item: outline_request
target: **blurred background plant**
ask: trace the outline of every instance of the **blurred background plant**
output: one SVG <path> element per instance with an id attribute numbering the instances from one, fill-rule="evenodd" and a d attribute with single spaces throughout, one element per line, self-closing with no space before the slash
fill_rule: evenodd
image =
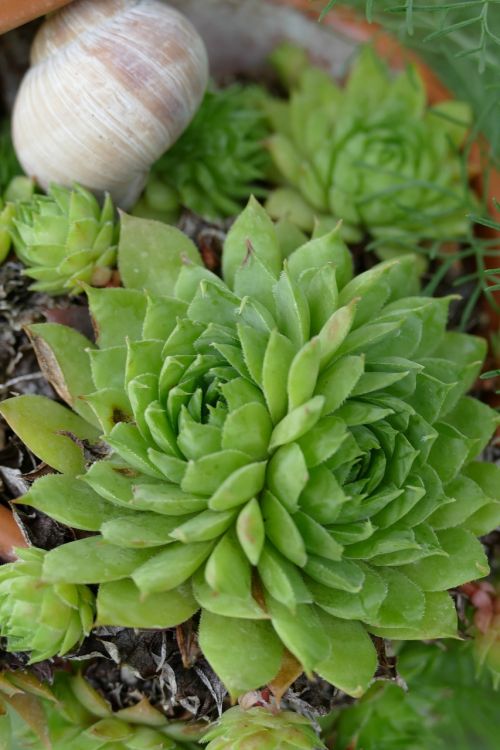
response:
<path id="1" fill-rule="evenodd" d="M 444 644 L 407 643 L 398 654 L 398 669 L 401 679 L 400 683 L 378 681 L 362 699 L 336 716 L 336 722 L 327 734 L 337 750 L 447 750 L 498 750 L 498 697 L 487 674 L 477 677 L 472 642 L 448 641 Z"/>
<path id="2" fill-rule="evenodd" d="M 500 84 L 498 75 L 500 66 L 500 0 L 425 0 L 419 2 L 405 0 L 342 0 L 342 5 L 351 7 L 364 13 L 368 22 L 376 22 L 389 31 L 398 35 L 405 46 L 415 49 L 422 58 L 457 98 L 468 101 L 474 109 L 477 126 L 489 141 L 494 159 L 500 159 Z M 340 0 L 331 0 L 327 3 L 323 2 L 323 18 Z"/>

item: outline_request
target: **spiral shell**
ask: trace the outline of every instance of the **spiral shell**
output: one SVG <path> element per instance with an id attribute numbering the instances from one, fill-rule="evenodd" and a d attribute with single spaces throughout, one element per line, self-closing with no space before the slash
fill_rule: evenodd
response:
<path id="1" fill-rule="evenodd" d="M 208 65 L 204 44 L 192 24 L 178 12 L 159 0 L 79 0 L 48 18 L 35 37 L 31 53 L 32 66 L 20 86 L 13 114 L 13 138 L 18 157 L 26 173 L 35 177 L 44 189 L 52 182 L 68 186 L 75 181 L 95 191 L 109 190 L 117 205 L 126 208 L 134 203 L 142 189 L 151 164 L 172 145 L 190 122 L 202 98 L 207 83 Z"/>

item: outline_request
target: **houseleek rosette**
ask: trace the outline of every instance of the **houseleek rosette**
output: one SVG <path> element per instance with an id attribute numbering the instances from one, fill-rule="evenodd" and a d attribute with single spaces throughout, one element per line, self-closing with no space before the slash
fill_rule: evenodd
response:
<path id="1" fill-rule="evenodd" d="M 106 195 L 102 209 L 93 194 L 77 185 L 72 189 L 52 185 L 48 195 L 34 195 L 31 200 L 17 203 L 13 235 L 16 254 L 26 266 L 24 273 L 35 281 L 30 288 L 56 295 L 81 293 L 83 282 L 101 287 L 109 281 L 116 256 L 116 228 L 114 222 L 114 209 L 110 196 Z"/>
<path id="2" fill-rule="evenodd" d="M 302 750 L 320 750 L 325 747 L 317 735 L 308 719 L 298 714 L 288 711 L 273 714 L 268 709 L 256 707 L 245 710 L 239 707 L 233 707 L 225 712 L 218 723 L 206 734 L 202 741 L 208 743 L 206 750 Z"/>
<path id="3" fill-rule="evenodd" d="M 42 572 L 45 551 L 34 548 L 17 550 L 19 561 L 1 566 L 0 571 L 0 634 L 7 638 L 9 651 L 29 651 L 33 662 L 40 661 L 56 655 L 64 655 L 80 642 L 90 632 L 94 619 L 94 597 L 88 587 L 66 583 L 59 583 L 55 585 L 44 583 Z"/>
<path id="4" fill-rule="evenodd" d="M 477 537 L 495 527 L 500 519 L 500 468 L 476 461 L 499 420 L 494 410 L 464 394 L 479 374 L 486 346 L 482 339 L 445 329 L 450 298 L 420 297 L 414 256 L 384 262 L 355 277 L 351 255 L 336 231 L 310 241 L 284 257 L 273 224 L 254 199 L 230 229 L 223 250 L 223 281 L 202 266 L 197 248 L 178 230 L 169 225 L 123 216 L 120 237 L 119 266 L 125 289 L 87 289 L 97 340 L 95 344 L 73 330 L 54 323 L 29 327 L 43 369 L 61 396 L 75 411 L 38 396 L 22 396 L 2 402 L 0 411 L 33 452 L 62 474 L 40 478 L 22 500 L 61 522 L 97 534 L 59 547 L 46 554 L 42 573 L 46 583 L 100 584 L 97 598 L 98 624 L 164 628 L 183 622 L 201 608 L 199 640 L 203 652 L 233 695 L 265 685 L 279 672 L 286 648 L 309 673 L 313 671 L 351 695 L 360 695 L 370 682 L 378 662 L 370 634 L 404 640 L 455 636 L 457 615 L 447 589 L 487 574 L 487 559 Z M 112 452 L 106 457 L 91 447 L 101 438 Z"/>
<path id="5" fill-rule="evenodd" d="M 185 207 L 207 219 L 214 220 L 237 214 L 251 195 L 265 195 L 262 186 L 270 160 L 263 142 L 269 131 L 264 116 L 258 105 L 264 94 L 258 86 L 242 86 L 234 85 L 229 88 L 207 92 L 195 118 L 177 142 L 153 166 L 143 195 L 132 212 L 139 216 L 174 223 L 177 219 L 181 209 Z"/>
<path id="6" fill-rule="evenodd" d="M 29 721 L 17 725 L 14 734 L 15 746 L 37 750 L 49 747 L 53 750 L 166 750 L 179 750 L 192 746 L 183 744 L 182 739 L 197 738 L 196 726 L 177 723 L 170 724 L 164 715 L 145 699 L 132 706 L 114 712 L 110 705 L 89 683 L 80 673 L 57 672 L 49 695 L 50 703 L 44 698 L 44 709 L 40 714 L 37 732 Z M 166 733 L 171 733 L 178 742 Z"/>
<path id="7" fill-rule="evenodd" d="M 275 132 L 266 142 L 283 184 L 269 196 L 267 207 L 273 217 L 288 216 L 306 230 L 312 230 L 315 219 L 328 216 L 343 220 L 346 237 L 356 241 L 365 231 L 390 246 L 409 238 L 414 244 L 420 240 L 463 236 L 467 229 L 467 216 L 475 200 L 467 185 L 459 152 L 471 120 L 470 108 L 463 102 L 448 101 L 429 108 L 426 103 L 425 85 L 416 68 L 411 66 L 394 78 L 370 47 L 364 48 L 352 68 L 344 88 L 340 89 L 326 73 L 310 65 L 304 52 L 290 45 L 282 45 L 271 58 L 290 92 L 290 100 L 269 102 L 267 110 Z"/>

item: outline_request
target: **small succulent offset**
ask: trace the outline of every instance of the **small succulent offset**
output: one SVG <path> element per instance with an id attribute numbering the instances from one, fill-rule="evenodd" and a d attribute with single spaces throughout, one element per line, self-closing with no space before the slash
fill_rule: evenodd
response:
<path id="1" fill-rule="evenodd" d="M 459 152 L 471 120 L 470 108 L 462 102 L 448 101 L 429 108 L 426 103 L 425 86 L 416 68 L 411 66 L 394 78 L 369 46 L 364 48 L 352 68 L 344 88 L 339 88 L 327 74 L 309 63 L 305 52 L 289 44 L 277 48 L 271 59 L 290 92 L 289 100 L 268 101 L 266 108 L 275 132 L 266 142 L 283 184 L 269 196 L 267 207 L 273 217 L 287 216 L 305 230 L 312 230 L 316 218 L 328 216 L 343 220 L 345 237 L 356 241 L 366 232 L 381 240 L 394 242 L 408 235 L 415 241 L 460 236 L 467 231 L 467 215 L 474 203 L 472 192 L 466 187 Z"/>
<path id="2" fill-rule="evenodd" d="M 234 85 L 222 90 L 208 91 L 194 119 L 175 145 L 160 158 L 153 167 L 144 193 L 134 210 L 134 215 L 175 223 L 183 206 L 207 219 L 213 220 L 239 213 L 251 194 L 262 196 L 266 193 L 260 185 L 265 178 L 270 160 L 263 143 L 269 131 L 264 117 L 257 104 L 264 95 L 258 86 L 243 86 Z"/>
<path id="3" fill-rule="evenodd" d="M 16 726 L 14 734 L 16 747 L 39 750 L 49 747 L 53 750 L 116 750 L 179 750 L 197 745 L 183 744 L 182 739 L 197 738 L 196 727 L 183 725 L 178 722 L 170 724 L 162 713 L 156 709 L 145 699 L 134 705 L 114 712 L 109 704 L 88 682 L 80 673 L 58 672 L 49 695 L 51 701 L 44 700 L 43 722 L 37 727 L 38 743 L 34 735 L 33 727 L 27 722 Z M 179 739 L 178 743 L 168 733 Z"/>
<path id="4" fill-rule="evenodd" d="M 0 634 L 7 638 L 9 651 L 31 651 L 31 661 L 36 662 L 58 655 L 64 655 L 80 642 L 90 632 L 94 619 L 94 597 L 88 587 L 63 583 L 54 585 L 44 583 L 42 570 L 45 551 L 34 548 L 17 550 L 19 561 L 0 566 Z"/>
<path id="5" fill-rule="evenodd" d="M 81 292 L 83 283 L 102 287 L 110 280 L 112 267 L 116 258 L 117 227 L 114 222 L 114 209 L 110 196 L 106 195 L 102 209 L 93 194 L 77 184 L 73 189 L 52 185 L 47 195 L 35 194 L 30 201 L 17 202 L 13 233 L 14 244 L 17 255 L 26 266 L 24 273 L 35 280 L 30 289 L 54 294 L 77 294 Z"/>
<path id="6" fill-rule="evenodd" d="M 58 392 L 74 411 L 43 397 L 25 395 L 2 402 L 0 412 L 35 454 L 62 474 L 41 477 L 21 500 L 63 523 L 97 534 L 53 549 L 44 556 L 43 581 L 54 584 L 98 584 L 97 623 L 135 627 L 171 627 L 202 610 L 198 640 L 205 655 L 233 696 L 261 687 L 274 679 L 289 651 L 306 672 L 314 672 L 351 695 L 360 695 L 370 683 L 378 661 L 370 634 L 402 640 L 456 636 L 456 611 L 447 589 L 488 574 L 488 563 L 478 539 L 500 522 L 500 468 L 476 460 L 499 422 L 496 412 L 465 394 L 479 373 L 487 344 L 477 337 L 445 330 L 450 299 L 421 297 L 414 256 L 384 262 L 355 277 L 352 258 L 336 229 L 284 255 L 271 219 L 254 199 L 233 225 L 224 244 L 221 279 L 203 267 L 196 247 L 177 229 L 162 223 L 122 216 L 118 265 L 125 288 L 86 290 L 98 340 L 94 343 L 70 328 L 55 324 L 36 324 L 29 328 L 42 367 Z"/>
<path id="7" fill-rule="evenodd" d="M 268 709 L 256 707 L 245 710 L 239 707 L 233 707 L 225 712 L 218 723 L 204 736 L 202 743 L 208 743 L 206 750 L 322 750 L 325 746 L 318 737 L 309 720 L 301 715 L 288 711 L 273 714 Z"/>

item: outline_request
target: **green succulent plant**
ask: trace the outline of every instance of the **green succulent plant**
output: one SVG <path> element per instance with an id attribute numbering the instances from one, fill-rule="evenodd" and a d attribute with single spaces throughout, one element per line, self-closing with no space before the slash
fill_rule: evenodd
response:
<path id="1" fill-rule="evenodd" d="M 413 256 L 384 262 L 354 277 L 352 257 L 336 230 L 283 254 L 274 225 L 254 199 L 233 225 L 223 246 L 223 280 L 203 267 L 197 248 L 178 230 L 166 224 L 122 216 L 118 264 L 125 288 L 86 290 L 98 340 L 94 344 L 75 330 L 55 324 L 32 325 L 29 330 L 45 374 L 74 412 L 43 397 L 25 395 L 2 402 L 0 412 L 36 455 L 62 474 L 41 477 L 21 500 L 69 526 L 97 533 L 46 553 L 42 576 L 47 583 L 98 584 L 97 623 L 135 627 L 170 627 L 202 610 L 198 640 L 204 654 L 234 696 L 259 687 L 276 677 L 287 648 L 309 674 L 313 671 L 351 695 L 359 696 L 371 682 L 378 660 L 369 633 L 399 640 L 456 637 L 456 611 L 447 589 L 486 575 L 489 566 L 477 536 L 494 528 L 500 520 L 500 468 L 476 460 L 499 422 L 496 412 L 465 394 L 480 371 L 486 348 L 483 339 L 445 329 L 450 298 L 422 298 Z"/>
<path id="2" fill-rule="evenodd" d="M 407 685 L 407 689 L 394 683 L 377 682 L 358 703 L 341 711 L 333 728 L 335 750 L 418 750 L 472 750 L 477 747 L 483 750 L 496 750 L 498 743 L 498 695 L 485 680 L 477 680 L 473 655 L 473 643 L 447 642 L 446 647 L 420 644 L 405 644 L 398 655 L 398 670 Z"/>
<path id="3" fill-rule="evenodd" d="M 303 716 L 289 711 L 271 713 L 268 709 L 256 707 L 245 710 L 237 706 L 225 711 L 220 720 L 204 737 L 202 743 L 208 743 L 206 750 L 320 750 L 326 747 L 318 737 L 309 720 Z"/>
<path id="4" fill-rule="evenodd" d="M 165 153 L 153 167 L 144 193 L 133 211 L 135 215 L 174 223 L 177 219 L 183 205 L 206 219 L 216 219 L 237 214 L 251 194 L 264 196 L 265 192 L 259 184 L 265 179 L 269 158 L 263 144 L 264 139 L 269 132 L 263 114 L 257 105 L 263 95 L 257 86 L 242 86 L 234 85 L 225 89 L 207 92 L 195 117 L 185 132 L 171 149 Z"/>
<path id="5" fill-rule="evenodd" d="M 44 699 L 43 732 L 33 732 L 33 728 L 25 721 L 15 723 L 14 736 L 18 750 L 42 750 L 49 747 L 53 750 L 136 750 L 177 750 L 199 747 L 189 741 L 200 736 L 200 728 L 193 725 L 168 722 L 164 715 L 145 699 L 134 705 L 114 712 L 109 704 L 87 681 L 80 673 L 57 672 L 50 693 L 50 702 Z"/>
<path id="6" fill-rule="evenodd" d="M 309 63 L 305 52 L 287 44 L 275 50 L 271 59 L 290 92 L 289 100 L 268 101 L 266 108 L 275 133 L 266 141 L 282 184 L 268 197 L 267 208 L 274 218 L 286 216 L 310 232 L 317 217 L 333 217 L 344 221 L 343 233 L 349 240 L 359 240 L 365 231 L 377 239 L 381 248 L 395 246 L 406 236 L 415 241 L 461 236 L 466 233 L 469 213 L 476 201 L 465 182 L 459 151 L 471 121 L 470 107 L 462 102 L 448 101 L 429 108 L 426 103 L 425 86 L 416 68 L 411 66 L 394 78 L 370 47 L 365 47 L 353 65 L 344 88 L 339 88 L 327 74 Z"/>
<path id="7" fill-rule="evenodd" d="M 87 190 L 77 185 L 72 189 L 51 185 L 48 195 L 34 195 L 30 201 L 17 202 L 13 234 L 14 245 L 17 255 L 26 266 L 24 273 L 35 280 L 30 289 L 55 294 L 77 294 L 81 292 L 83 283 L 99 286 L 105 285 L 111 277 L 111 270 L 116 258 L 116 237 L 117 227 L 114 223 L 114 211 L 111 199 L 107 194 L 102 209 L 95 197 Z"/>
<path id="8" fill-rule="evenodd" d="M 45 551 L 34 548 L 17 550 L 19 561 L 0 566 L 0 634 L 8 640 L 8 651 L 29 651 L 33 662 L 44 660 L 57 654 L 62 655 L 66 653 L 82 640 L 83 636 L 89 633 L 94 619 L 94 598 L 88 587 L 62 583 L 55 585 L 44 583 L 42 571 Z"/>

